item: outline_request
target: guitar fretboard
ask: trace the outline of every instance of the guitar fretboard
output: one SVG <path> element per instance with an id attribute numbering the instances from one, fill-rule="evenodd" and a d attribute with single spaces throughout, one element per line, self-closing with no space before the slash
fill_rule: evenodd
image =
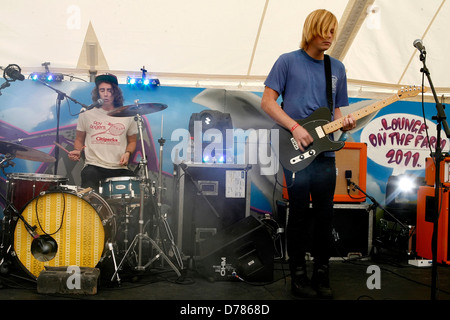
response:
<path id="1" fill-rule="evenodd" d="M 385 99 L 376 102 L 352 113 L 351 114 L 356 121 L 368 115 L 380 110 L 385 107 L 403 98 L 416 96 L 422 89 L 422 87 L 415 87 L 407 89 L 400 90 L 395 94 Z M 327 124 L 322 127 L 325 133 L 329 134 L 338 130 L 343 127 L 343 122 L 344 118 L 340 118 Z M 423 92 L 427 91 L 427 87 L 423 87 Z"/>

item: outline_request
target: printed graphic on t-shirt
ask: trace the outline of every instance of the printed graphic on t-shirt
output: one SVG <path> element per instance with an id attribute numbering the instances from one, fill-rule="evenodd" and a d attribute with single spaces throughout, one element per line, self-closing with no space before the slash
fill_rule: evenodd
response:
<path id="1" fill-rule="evenodd" d="M 93 144 L 116 145 L 120 145 L 119 136 L 125 132 L 126 129 L 123 123 L 112 123 L 108 121 L 95 121 L 90 127 L 94 132 L 91 136 L 91 143 Z"/>

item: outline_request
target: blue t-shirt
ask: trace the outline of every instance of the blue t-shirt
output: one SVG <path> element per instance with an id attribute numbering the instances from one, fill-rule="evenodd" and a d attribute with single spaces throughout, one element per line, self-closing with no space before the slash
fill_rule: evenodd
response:
<path id="1" fill-rule="evenodd" d="M 283 100 L 283 109 L 289 116 L 296 120 L 307 118 L 313 111 L 320 107 L 328 107 L 324 61 L 311 58 L 303 49 L 298 50 L 281 55 L 275 63 L 266 80 L 265 85 L 278 92 L 281 96 Z M 330 57 L 331 63 L 332 83 L 332 87 L 334 107 L 341 107 L 349 105 L 347 89 L 347 81 L 345 67 L 339 60 Z"/>

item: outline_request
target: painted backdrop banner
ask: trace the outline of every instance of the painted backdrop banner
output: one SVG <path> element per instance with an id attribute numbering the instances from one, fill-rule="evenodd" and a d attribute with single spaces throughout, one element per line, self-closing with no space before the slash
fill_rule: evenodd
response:
<path id="1" fill-rule="evenodd" d="M 148 169 L 155 175 L 162 160 L 163 175 L 167 185 L 173 184 L 174 163 L 185 160 L 186 153 L 179 151 L 188 146 L 189 121 L 193 113 L 199 113 L 205 110 L 213 110 L 230 114 L 234 131 L 244 135 L 242 141 L 235 137 L 231 140 L 224 137 L 223 143 L 229 142 L 233 148 L 234 161 L 251 163 L 251 208 L 261 212 L 273 212 L 275 203 L 274 198 L 281 198 L 281 189 L 274 179 L 280 180 L 280 167 L 271 157 L 270 142 L 267 137 L 274 123 L 260 109 L 262 92 L 230 91 L 232 90 L 157 86 L 144 89 L 120 84 L 125 98 L 124 105 L 139 103 L 161 103 L 169 106 L 162 111 L 144 115 L 144 146 L 148 159 Z M 436 144 L 436 123 L 430 119 L 437 113 L 433 104 L 428 103 L 424 105 L 425 114 L 424 118 L 421 103 L 400 101 L 383 108 L 379 112 L 359 121 L 357 128 L 348 134 L 347 140 L 366 143 L 368 152 L 367 179 L 367 192 L 381 203 L 385 201 L 386 182 L 390 176 L 405 173 L 412 173 L 419 176 L 425 176 L 425 158 L 429 156 Z M 23 144 L 54 156 L 57 151 L 54 141 L 58 130 L 61 144 L 69 150 L 73 144 L 77 119 L 82 106 L 65 98 L 59 103 L 59 91 L 86 105 L 92 104 L 91 93 L 94 83 L 64 81 L 47 86 L 27 79 L 21 82 L 15 82 L 2 91 L 0 98 L 0 140 Z M 80 185 L 79 173 L 83 164 L 70 161 L 64 151 L 59 150 L 57 172 L 53 163 L 43 163 L 15 158 L 13 166 L 6 166 L 1 174 L 1 193 L 6 191 L 6 173 L 42 173 L 63 175 L 69 179 L 69 184 Z M 351 98 L 351 106 L 344 109 L 344 113 L 352 112 L 372 102 Z M 131 166 L 137 167 L 142 155 L 140 143 Z M 172 190 L 168 187 L 165 198 L 171 206 Z M 443 133 L 443 151 L 448 151 L 448 141 Z M 164 144 L 160 145 L 160 138 L 164 139 Z M 161 147 L 163 152 L 160 160 Z"/>

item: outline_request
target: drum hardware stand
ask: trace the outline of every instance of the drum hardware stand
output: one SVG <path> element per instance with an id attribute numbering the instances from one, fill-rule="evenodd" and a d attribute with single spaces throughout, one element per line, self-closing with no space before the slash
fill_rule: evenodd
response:
<path id="1" fill-rule="evenodd" d="M 163 150 L 165 142 L 166 141 L 163 137 L 163 116 L 161 122 L 161 137 L 158 141 L 160 146 L 159 153 L 158 183 L 157 202 L 157 217 L 156 226 L 157 240 L 161 243 L 159 228 L 161 222 L 163 224 L 170 242 L 171 247 L 180 269 L 183 269 L 183 263 L 180 252 L 178 248 L 175 243 L 174 239 L 173 234 L 167 221 L 167 215 L 162 213 L 162 193 L 163 187 L 162 174 L 163 154 Z"/>
<path id="2" fill-rule="evenodd" d="M 137 114 L 134 119 L 137 123 L 139 135 L 141 141 L 142 157 L 139 164 L 140 180 L 140 201 L 139 224 L 139 233 L 135 237 L 129 247 L 117 268 L 120 269 L 123 263 L 137 243 L 138 247 L 138 264 L 135 268 L 139 271 L 143 271 L 155 260 L 162 256 L 177 274 L 179 277 L 181 274 L 176 267 L 157 244 L 157 243 L 146 234 L 144 234 L 144 216 L 145 194 L 148 190 L 148 184 L 149 178 L 147 164 L 147 160 L 143 136 L 143 122 L 141 114 Z M 142 242 L 144 239 L 149 241 L 152 245 L 160 253 L 155 258 L 145 265 L 142 264 Z M 117 270 L 113 275 L 113 278 L 117 275 Z"/>
<path id="3" fill-rule="evenodd" d="M 120 286 L 121 284 L 121 280 L 118 273 L 118 267 L 116 261 L 115 255 L 114 253 L 113 244 L 110 242 L 107 243 L 108 247 L 112 255 L 114 267 L 115 268 L 115 272 L 112 277 L 111 280 L 111 282 L 115 280 L 113 279 L 116 277 L 118 285 Z"/>
<path id="4" fill-rule="evenodd" d="M 7 176 L 5 169 L 6 168 L 9 166 L 15 167 L 15 163 L 11 160 L 15 159 L 15 155 L 8 153 L 3 156 L 0 156 L 0 167 L 4 175 Z"/>

